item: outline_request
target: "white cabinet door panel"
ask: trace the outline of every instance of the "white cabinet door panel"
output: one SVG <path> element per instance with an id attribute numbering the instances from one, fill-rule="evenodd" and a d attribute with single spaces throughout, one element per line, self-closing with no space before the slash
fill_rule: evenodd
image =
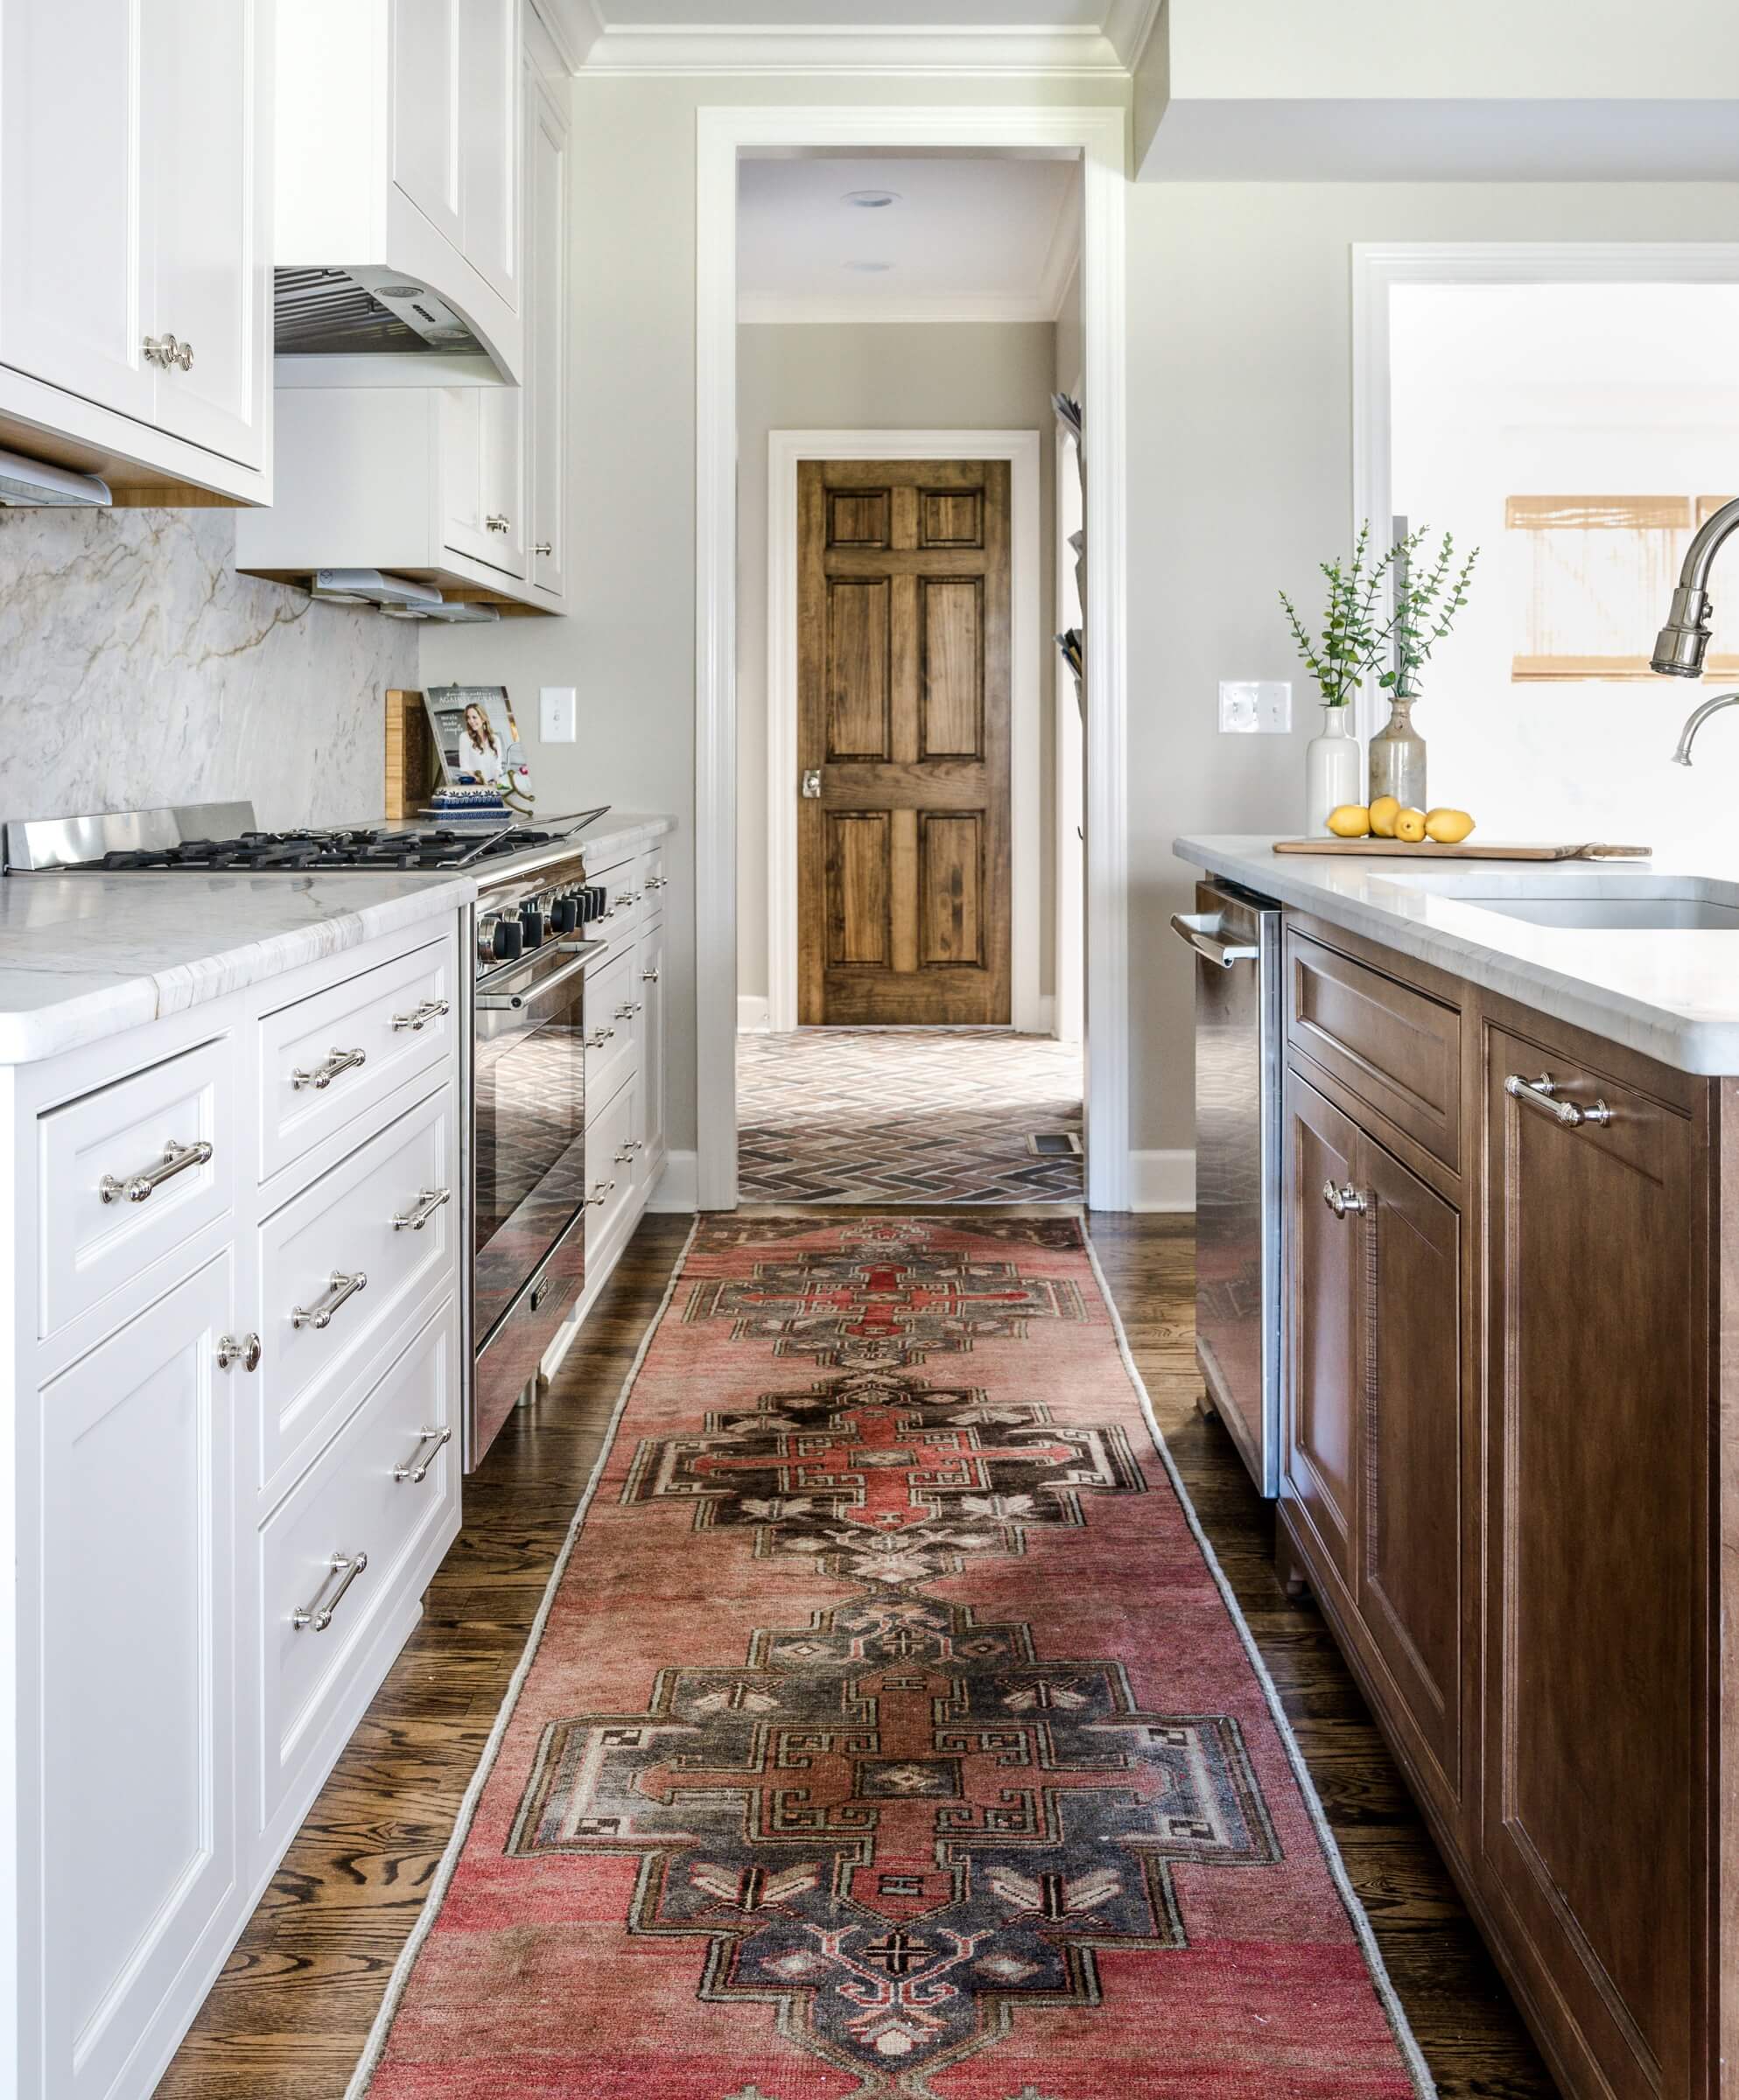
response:
<path id="1" fill-rule="evenodd" d="M 566 592 L 566 549 L 567 132 L 559 115 L 540 81 L 527 79 L 527 312 L 526 538 L 530 581 L 558 595 Z"/>
<path id="2" fill-rule="evenodd" d="M 140 75 L 144 0 L 7 0 L 0 14 L 0 362 L 102 406 L 147 422 L 151 417 L 156 374 L 141 354 L 152 309 Z"/>
<path id="3" fill-rule="evenodd" d="M 461 0 L 392 0 L 390 165 L 395 184 L 457 248 L 463 246 L 459 115 L 461 97 Z"/>
<path id="4" fill-rule="evenodd" d="M 237 1679 L 232 1561 L 236 1410 L 245 1372 L 217 1368 L 215 1348 L 232 1315 L 230 1256 L 214 1260 L 46 1389 L 33 1404 L 43 1560 L 39 1606 L 43 1872 L 39 1899 L 43 2090 L 64 2100 L 105 2096 L 214 1927 L 223 1930 L 238 1879 L 234 1712 L 249 1696 Z"/>
<path id="5" fill-rule="evenodd" d="M 261 10 L 255 0 L 146 0 L 146 130 L 156 231 L 154 334 L 175 337 L 185 360 L 162 367 L 157 385 L 155 421 L 166 431 L 249 465 L 263 464 L 266 423 L 258 343 L 265 258 L 258 250 L 258 184 L 264 175 L 264 156 L 258 131 Z"/>
<path id="6" fill-rule="evenodd" d="M 460 245 L 466 258 L 492 288 L 514 308 L 519 303 L 519 112 L 520 56 L 518 0 L 459 0 L 458 121 L 462 233 Z"/>

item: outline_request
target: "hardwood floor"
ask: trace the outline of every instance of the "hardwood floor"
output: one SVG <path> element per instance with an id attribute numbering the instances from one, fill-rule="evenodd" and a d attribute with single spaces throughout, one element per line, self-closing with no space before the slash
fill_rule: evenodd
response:
<path id="1" fill-rule="evenodd" d="M 480 1473 L 466 1483 L 466 1525 L 427 1595 L 424 1617 L 372 1704 L 158 2089 L 158 2100 L 340 2100 L 360 2054 L 397 1953 L 410 1929 L 529 1631 L 628 1369 L 685 1236 L 686 1221 L 656 1215 L 644 1221 L 546 1399 L 509 1420 Z M 1193 1242 L 1187 1219 L 1097 1214 L 1093 1240 L 1172 1452 L 1276 1683 L 1386 1963 L 1445 2100 L 1553 2100 L 1557 2092 L 1483 1947 L 1319 1614 L 1285 1598 L 1270 1555 L 1273 1524 L 1218 1424 L 1198 1415 L 1192 1336 Z"/>

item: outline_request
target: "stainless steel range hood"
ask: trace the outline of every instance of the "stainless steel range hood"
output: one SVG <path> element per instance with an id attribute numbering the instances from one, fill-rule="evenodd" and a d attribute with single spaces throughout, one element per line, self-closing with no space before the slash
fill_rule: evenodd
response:
<path id="1" fill-rule="evenodd" d="M 375 265 L 278 268 L 274 274 L 276 376 L 278 386 L 380 384 L 486 384 L 500 382 L 504 375 L 459 305 L 401 271 Z"/>

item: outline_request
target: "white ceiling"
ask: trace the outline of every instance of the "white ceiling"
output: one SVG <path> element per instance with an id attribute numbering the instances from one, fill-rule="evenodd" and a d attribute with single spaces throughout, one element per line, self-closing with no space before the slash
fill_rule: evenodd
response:
<path id="1" fill-rule="evenodd" d="M 864 66 L 891 74 L 1055 71 L 1084 74 L 1123 71 L 1128 66 L 1158 11 L 1158 0 L 540 0 L 572 63 L 592 69 L 634 73 L 696 69 L 708 71 L 850 71 Z"/>
<path id="2" fill-rule="evenodd" d="M 1038 320 L 1055 318 L 1079 250 L 1079 164 L 1069 160 L 932 157 L 878 158 L 750 159 L 741 164 L 739 194 L 739 312 L 744 321 L 904 320 Z M 852 192 L 895 194 L 892 205 L 867 209 L 847 200 Z"/>

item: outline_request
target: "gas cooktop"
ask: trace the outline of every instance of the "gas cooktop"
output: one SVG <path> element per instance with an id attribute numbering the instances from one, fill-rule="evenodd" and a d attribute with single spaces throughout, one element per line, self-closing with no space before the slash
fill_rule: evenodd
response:
<path id="1" fill-rule="evenodd" d="M 335 827 L 270 831 L 256 828 L 250 803 L 231 803 L 12 823 L 6 827 L 8 871 L 316 872 L 329 871 L 463 871 L 487 863 L 557 847 L 607 812 L 605 807 L 552 820 L 548 828 L 501 819 L 435 825 Z"/>

